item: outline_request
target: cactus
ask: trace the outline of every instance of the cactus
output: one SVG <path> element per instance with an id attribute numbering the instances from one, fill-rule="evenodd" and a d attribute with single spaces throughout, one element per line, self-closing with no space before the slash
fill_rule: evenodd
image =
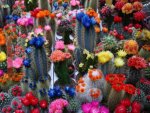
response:
<path id="1" fill-rule="evenodd" d="M 148 67 L 144 70 L 145 72 L 144 74 L 145 78 L 150 79 L 150 67 Z"/>
<path id="2" fill-rule="evenodd" d="M 32 37 L 32 39 L 28 42 L 29 46 L 26 48 L 27 58 L 28 59 L 24 60 L 25 69 L 25 75 L 26 75 L 23 79 L 22 83 L 23 83 L 26 87 L 28 83 L 28 85 L 27 90 L 31 90 L 32 91 L 37 95 L 40 95 L 37 93 L 43 94 L 41 93 L 40 93 L 43 88 L 48 89 L 49 89 L 50 79 L 49 74 L 48 76 L 47 59 L 46 53 L 44 47 L 44 43 L 43 36 L 38 35 L 40 36 L 36 37 Z M 31 43 L 35 41 L 37 39 L 38 41 L 38 38 L 40 43 L 41 41 L 41 45 L 32 45 Z M 28 62 L 29 63 L 27 67 L 27 63 L 26 65 L 25 62 Z M 23 89 L 25 88 L 24 86 Z M 44 96 L 43 97 L 44 99 Z"/>
<path id="3" fill-rule="evenodd" d="M 142 90 L 138 89 L 137 89 L 135 94 L 132 96 L 131 100 L 136 101 L 143 103 L 146 101 L 145 94 Z"/>
<path id="4" fill-rule="evenodd" d="M 92 26 L 89 28 L 85 28 L 80 21 L 77 21 L 76 24 L 75 35 L 77 39 L 78 46 L 83 49 L 87 49 L 88 51 L 93 52 L 96 45 L 97 35 L 95 32 L 94 27 Z"/>
<path id="5" fill-rule="evenodd" d="M 11 100 L 11 96 L 7 93 L 1 92 L 0 95 L 0 110 L 5 106 L 10 104 Z"/>
<path id="6" fill-rule="evenodd" d="M 67 106 L 67 110 L 71 112 L 76 112 L 80 109 L 80 105 L 79 101 L 73 98 L 74 99 L 69 100 L 69 105 Z"/>
<path id="7" fill-rule="evenodd" d="M 116 39 L 112 36 L 108 35 L 109 36 L 105 36 L 102 41 L 103 42 L 104 50 L 111 50 L 109 51 L 113 50 L 111 51 L 115 50 L 117 43 Z"/>
<path id="8" fill-rule="evenodd" d="M 87 0 L 86 0 L 84 5 L 86 9 L 87 8 L 91 8 L 95 10 L 96 12 L 99 6 L 99 0 L 89 0 L 91 1 Z"/>
<path id="9" fill-rule="evenodd" d="M 42 1 L 44 0 L 38 0 L 40 10 L 41 9 L 51 10 L 50 9 L 49 1 L 47 0 Z"/>
<path id="10" fill-rule="evenodd" d="M 25 4 L 27 12 L 28 11 L 30 11 L 36 8 L 37 6 L 37 1 L 39 0 L 25 0 Z"/>

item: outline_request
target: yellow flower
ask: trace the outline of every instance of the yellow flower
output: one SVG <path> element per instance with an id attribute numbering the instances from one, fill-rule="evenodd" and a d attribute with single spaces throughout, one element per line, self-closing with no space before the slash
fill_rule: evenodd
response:
<path id="1" fill-rule="evenodd" d="M 86 58 L 87 60 L 91 58 L 92 59 L 94 59 L 94 55 L 89 53 L 89 55 L 88 53 Z"/>
<path id="2" fill-rule="evenodd" d="M 89 52 L 90 51 L 88 51 L 85 49 L 84 48 L 83 54 L 87 54 L 88 56 Z"/>
<path id="3" fill-rule="evenodd" d="M 118 56 L 120 57 L 124 57 L 128 54 L 123 50 L 119 50 L 117 53 Z"/>
<path id="4" fill-rule="evenodd" d="M 0 52 L 0 62 L 2 62 L 6 60 L 6 56 L 5 52 Z"/>
<path id="5" fill-rule="evenodd" d="M 80 63 L 79 66 L 81 68 L 85 65 L 82 63 Z"/>
<path id="6" fill-rule="evenodd" d="M 116 67 L 121 67 L 125 64 L 122 58 L 115 58 L 114 63 Z"/>
<path id="7" fill-rule="evenodd" d="M 104 64 L 111 60 L 113 58 L 113 54 L 109 51 L 103 51 L 97 54 L 99 63 Z"/>
<path id="8" fill-rule="evenodd" d="M 90 69 L 94 68 L 92 67 L 94 66 L 90 65 Z"/>

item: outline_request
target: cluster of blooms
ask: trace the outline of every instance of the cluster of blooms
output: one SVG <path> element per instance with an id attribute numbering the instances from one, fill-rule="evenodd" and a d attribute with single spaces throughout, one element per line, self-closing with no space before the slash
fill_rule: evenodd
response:
<path id="1" fill-rule="evenodd" d="M 13 6 L 14 9 L 18 8 L 18 7 L 22 9 L 23 11 L 25 9 L 24 0 L 16 0 L 14 5 Z"/>
<path id="2" fill-rule="evenodd" d="M 23 63 L 23 58 L 22 57 L 18 57 L 13 60 L 11 58 L 7 58 L 8 67 L 7 65 L 8 68 L 12 68 L 12 67 L 16 69 L 18 69 L 22 67 Z"/>
<path id="3" fill-rule="evenodd" d="M 31 25 L 32 27 L 33 23 L 33 18 L 22 17 L 17 20 L 17 24 L 21 26 L 27 26 Z"/>
<path id="4" fill-rule="evenodd" d="M 130 54 L 133 55 L 138 53 L 138 49 L 139 49 L 138 43 L 134 40 L 126 40 L 124 44 L 124 47 L 123 47 L 126 52 L 126 53 L 130 55 Z"/>
<path id="5" fill-rule="evenodd" d="M 89 98 L 86 100 L 90 100 L 89 101 L 94 99 L 98 99 L 100 102 L 102 99 L 102 92 L 101 92 L 103 81 L 103 75 L 101 71 L 102 70 L 95 69 L 91 69 L 90 71 L 89 69 L 87 76 L 88 74 L 88 76 L 81 78 L 80 78 L 76 87 L 77 96 L 79 96 L 79 98 L 83 99 L 83 100 L 87 98 Z M 94 82 L 95 86 L 93 84 Z M 97 86 L 99 87 L 94 87 Z M 83 96 L 85 97 L 82 97 Z"/>
<path id="6" fill-rule="evenodd" d="M 138 69 L 141 69 L 146 68 L 147 64 L 145 59 L 141 57 L 137 56 L 133 56 L 129 58 L 128 61 L 128 66 L 131 67 Z"/>
<path id="7" fill-rule="evenodd" d="M 97 14 L 93 9 L 90 9 L 85 12 L 87 13 L 81 12 L 77 13 L 76 17 L 78 21 L 82 23 L 85 28 L 89 28 L 93 25 L 95 26 L 95 31 L 98 32 L 100 32 L 100 28 L 99 23 L 100 25 L 101 20 L 98 16 L 98 12 Z M 99 25 L 97 26 L 94 25 Z"/>
<path id="8" fill-rule="evenodd" d="M 56 113 L 54 112 L 58 113 L 62 113 L 65 107 L 67 107 L 69 103 L 67 102 L 69 101 L 59 98 L 61 99 L 57 99 L 52 102 L 49 107 L 49 113 Z"/>
<path id="9" fill-rule="evenodd" d="M 43 109 L 47 108 L 48 106 L 48 104 L 46 100 L 41 100 L 40 102 L 38 98 L 34 96 L 32 92 L 28 92 L 25 96 L 25 97 L 22 98 L 21 101 L 24 106 L 31 106 L 38 107 L 38 105 Z M 36 108 L 32 109 L 31 111 L 35 111 Z M 35 112 L 31 112 L 33 113 Z"/>
<path id="10" fill-rule="evenodd" d="M 106 75 L 106 81 L 112 85 L 112 88 L 119 92 L 120 91 L 122 91 L 123 90 L 129 94 L 134 94 L 136 89 L 133 85 L 129 84 L 124 84 L 124 82 L 126 79 L 124 74 L 110 74 Z"/>
<path id="11" fill-rule="evenodd" d="M 56 62 L 58 62 L 66 60 L 71 58 L 71 54 L 67 52 L 64 52 L 60 50 L 56 50 L 53 52 L 52 53 L 50 57 L 51 61 Z"/>
<path id="12" fill-rule="evenodd" d="M 58 40 L 60 41 L 56 41 L 55 48 L 57 50 L 64 50 L 65 48 L 65 46 L 64 41 Z M 68 44 L 70 45 L 67 45 L 68 50 L 73 51 L 75 48 L 76 47 L 72 44 Z"/>
<path id="13" fill-rule="evenodd" d="M 52 18 L 56 17 L 55 16 L 55 14 L 54 13 L 50 13 L 50 11 L 48 10 L 42 10 L 38 8 L 34 9 L 32 12 L 31 10 L 31 15 L 36 18 L 40 18 L 49 17 L 50 16 Z"/>
<path id="14" fill-rule="evenodd" d="M 103 51 L 101 52 L 100 52 L 97 54 L 99 63 L 104 64 L 110 61 L 113 57 L 114 56 L 113 53 L 112 53 L 109 51 Z"/>
<path id="15" fill-rule="evenodd" d="M 91 101 L 93 102 L 83 104 L 82 107 L 82 111 L 85 113 L 94 113 L 92 112 L 101 113 L 110 113 L 109 109 L 105 106 L 100 106 L 98 101 Z"/>
<path id="16" fill-rule="evenodd" d="M 116 107 L 115 112 L 116 113 L 125 113 L 130 112 L 129 110 L 128 112 L 129 108 L 128 110 L 129 106 L 131 108 L 131 113 L 140 113 L 140 112 L 142 108 L 141 104 L 139 102 L 135 101 L 131 103 L 131 101 L 127 98 L 122 100 L 121 100 L 120 104 Z"/>
<path id="17" fill-rule="evenodd" d="M 21 96 L 22 94 L 22 90 L 20 86 L 16 85 L 12 87 L 9 91 L 9 93 L 13 96 Z"/>

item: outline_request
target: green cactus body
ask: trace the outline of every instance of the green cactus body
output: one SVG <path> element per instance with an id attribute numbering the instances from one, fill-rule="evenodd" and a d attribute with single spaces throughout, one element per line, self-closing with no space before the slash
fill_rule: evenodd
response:
<path id="1" fill-rule="evenodd" d="M 7 93 L 1 92 L 0 95 L 0 110 L 5 106 L 10 104 L 11 100 L 11 96 Z"/>
<path id="2" fill-rule="evenodd" d="M 47 0 L 39 0 L 38 3 L 39 1 L 39 5 L 40 9 L 50 10 L 49 1 Z"/>
<path id="3" fill-rule="evenodd" d="M 67 108 L 68 111 L 72 112 L 76 112 L 80 109 L 80 105 L 79 101 L 76 100 L 76 99 L 73 99 L 69 100 L 69 106 Z"/>

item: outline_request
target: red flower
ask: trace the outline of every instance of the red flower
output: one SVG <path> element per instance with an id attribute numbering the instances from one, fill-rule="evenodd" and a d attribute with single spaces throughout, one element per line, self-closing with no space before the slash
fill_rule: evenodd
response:
<path id="1" fill-rule="evenodd" d="M 115 113 L 127 113 L 127 110 L 125 106 L 120 104 L 120 105 L 117 106 L 115 110 Z"/>
<path id="2" fill-rule="evenodd" d="M 122 21 L 122 17 L 116 16 L 114 18 L 114 22 L 117 23 L 123 22 Z"/>
<path id="3" fill-rule="evenodd" d="M 135 94 L 136 89 L 133 85 L 129 84 L 125 84 L 124 87 L 125 92 L 126 92 L 133 95 L 134 94 Z"/>
<path id="4" fill-rule="evenodd" d="M 124 74 L 116 74 L 116 77 L 118 77 L 120 82 L 124 82 L 126 78 Z"/>
<path id="5" fill-rule="evenodd" d="M 129 58 L 127 63 L 129 67 L 133 67 L 137 69 L 141 69 L 146 68 L 146 64 L 147 66 L 145 59 L 141 57 L 135 56 L 133 56 Z"/>
<path id="6" fill-rule="evenodd" d="M 138 109 L 136 110 L 140 111 L 142 106 L 141 105 L 139 102 L 135 101 L 132 103 L 132 109 Z"/>
<path id="7" fill-rule="evenodd" d="M 140 21 L 144 20 L 145 16 L 146 16 L 144 12 L 142 11 L 138 11 L 140 12 L 135 12 L 134 14 L 134 18 L 136 21 Z"/>
<path id="8" fill-rule="evenodd" d="M 107 79 L 105 80 L 111 84 L 114 84 L 112 83 L 116 82 L 120 80 L 116 77 L 116 74 L 107 74 L 105 79 Z"/>
<path id="9" fill-rule="evenodd" d="M 134 27 L 137 29 L 141 29 L 143 27 L 139 24 L 135 24 Z"/>
<path id="10" fill-rule="evenodd" d="M 131 104 L 131 103 L 130 99 L 126 98 L 126 99 L 121 100 L 121 104 L 125 106 L 125 107 L 129 107 Z"/>
<path id="11" fill-rule="evenodd" d="M 118 92 L 122 90 L 124 85 L 122 82 L 117 82 L 119 83 L 114 83 L 112 86 L 112 88 L 116 90 Z"/>
<path id="12" fill-rule="evenodd" d="M 116 1 L 115 8 L 120 11 L 121 11 L 121 10 L 125 3 L 122 1 L 118 1 L 117 3 Z"/>

